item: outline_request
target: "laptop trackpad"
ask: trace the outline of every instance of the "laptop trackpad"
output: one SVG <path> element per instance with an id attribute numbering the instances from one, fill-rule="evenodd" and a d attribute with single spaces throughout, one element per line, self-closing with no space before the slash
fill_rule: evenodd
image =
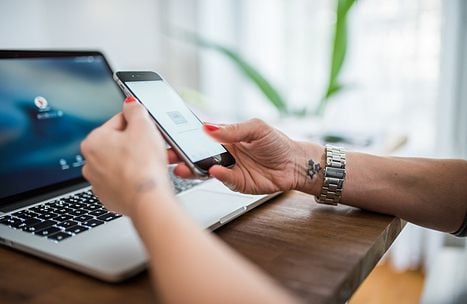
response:
<path id="1" fill-rule="evenodd" d="M 207 191 L 199 189 L 201 190 L 193 190 L 179 196 L 177 196 L 183 207 L 188 213 L 196 221 L 201 224 L 203 228 L 207 228 L 217 223 L 222 219 L 226 219 L 225 222 L 230 217 L 235 217 L 245 212 L 246 210 L 245 206 L 251 201 L 251 198 L 245 196 L 233 194 L 226 194 Z"/>

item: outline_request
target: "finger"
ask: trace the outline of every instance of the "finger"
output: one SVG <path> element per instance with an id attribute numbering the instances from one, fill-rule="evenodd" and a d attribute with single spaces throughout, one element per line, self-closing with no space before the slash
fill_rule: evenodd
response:
<path id="1" fill-rule="evenodd" d="M 213 165 L 209 170 L 209 174 L 217 179 L 232 190 L 235 191 L 240 188 L 240 180 L 232 169 L 227 168 L 219 165 Z"/>
<path id="2" fill-rule="evenodd" d="M 95 171 L 94 171 L 92 167 L 89 163 L 85 163 L 83 167 L 82 168 L 82 174 L 85 179 L 92 185 L 95 184 L 96 180 L 97 180 Z"/>
<path id="3" fill-rule="evenodd" d="M 173 171 L 175 175 L 181 178 L 191 179 L 196 178 L 196 177 L 190 169 L 186 164 L 182 163 L 183 164 L 178 164 L 174 169 L 174 171 Z"/>
<path id="4" fill-rule="evenodd" d="M 218 141 L 222 143 L 250 142 L 256 139 L 263 137 L 266 132 L 272 128 L 262 121 L 258 119 L 253 119 L 248 121 L 240 123 L 225 125 L 221 125 L 206 123 L 203 126 L 204 131 Z"/>
<path id="5" fill-rule="evenodd" d="M 169 164 L 174 164 L 182 162 L 182 161 L 177 154 L 172 148 L 168 148 L 170 149 L 167 149 L 168 160 Z"/>
<path id="6" fill-rule="evenodd" d="M 153 127 L 153 124 L 150 119 L 147 111 L 134 97 L 130 96 L 125 99 L 123 107 L 123 115 L 125 120 L 127 124 L 127 129 L 132 130 L 138 131 L 144 128 Z"/>
<path id="7" fill-rule="evenodd" d="M 91 173 L 89 169 L 89 164 L 84 164 L 84 166 L 82 168 L 82 175 L 89 183 L 91 178 Z"/>
<path id="8" fill-rule="evenodd" d="M 85 159 L 88 160 L 94 155 L 95 155 L 98 150 L 98 143 L 100 143 L 100 141 L 96 139 L 97 137 L 98 139 L 99 135 L 97 131 L 99 129 L 95 129 L 91 131 L 81 143 L 80 146 L 80 150 Z"/>
<path id="9" fill-rule="evenodd" d="M 108 129 L 116 130 L 121 131 L 125 128 L 126 124 L 126 122 L 122 113 L 121 112 L 115 115 L 101 126 L 101 128 Z"/>

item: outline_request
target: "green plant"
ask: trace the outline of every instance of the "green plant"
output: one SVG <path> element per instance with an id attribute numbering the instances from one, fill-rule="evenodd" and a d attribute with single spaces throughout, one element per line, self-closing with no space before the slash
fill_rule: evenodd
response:
<path id="1" fill-rule="evenodd" d="M 316 114 L 322 114 L 326 104 L 332 96 L 341 91 L 343 87 L 339 78 L 347 54 L 348 36 L 348 15 L 351 8 L 355 4 L 356 0 L 337 0 L 336 21 L 333 39 L 330 68 L 328 83 L 325 93 L 316 110 Z"/>
<path id="2" fill-rule="evenodd" d="M 279 92 L 257 69 L 238 53 L 231 49 L 223 45 L 208 40 L 195 33 L 183 31 L 172 31 L 170 35 L 182 38 L 183 40 L 191 42 L 202 47 L 216 51 L 230 60 L 262 93 L 271 104 L 282 114 L 307 115 L 306 108 L 295 112 L 291 112 L 287 105 L 286 101 Z M 336 15 L 336 23 L 334 31 L 329 76 L 328 83 L 324 95 L 314 113 L 318 115 L 322 114 L 327 103 L 333 95 L 342 90 L 343 86 L 340 82 L 339 77 L 346 57 L 347 49 L 347 31 L 348 13 L 357 0 L 337 0 Z"/>
<path id="3" fill-rule="evenodd" d="M 238 53 L 231 49 L 218 43 L 213 42 L 206 39 L 197 34 L 189 32 L 180 32 L 176 35 L 182 37 L 186 40 L 195 43 L 196 45 L 216 51 L 223 55 L 232 61 L 236 66 L 262 93 L 271 104 L 282 114 L 287 114 L 288 112 L 287 104 L 277 89 L 251 64 Z"/>

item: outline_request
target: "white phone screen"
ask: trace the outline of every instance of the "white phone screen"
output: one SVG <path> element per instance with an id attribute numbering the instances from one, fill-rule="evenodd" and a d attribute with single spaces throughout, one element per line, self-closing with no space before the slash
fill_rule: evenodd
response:
<path id="1" fill-rule="evenodd" d="M 163 80 L 157 81 L 146 81 L 124 82 L 133 93 L 143 104 L 160 125 L 168 134 L 171 138 L 193 163 L 225 152 L 226 149 L 207 135 L 202 129 L 202 124 L 194 114 L 188 108 L 180 96 L 167 84 Z"/>

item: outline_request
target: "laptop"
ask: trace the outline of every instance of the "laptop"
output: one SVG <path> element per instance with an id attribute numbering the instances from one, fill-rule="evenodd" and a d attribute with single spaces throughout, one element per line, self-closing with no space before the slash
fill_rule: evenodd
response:
<path id="1" fill-rule="evenodd" d="M 98 51 L 0 51 L 0 243 L 45 259 L 108 282 L 119 282 L 140 272 L 147 266 L 148 259 L 144 248 L 129 218 L 105 209 L 82 176 L 81 169 L 85 161 L 80 153 L 80 143 L 90 131 L 120 111 L 124 97 L 112 78 L 112 71 L 104 56 Z M 275 195 L 245 195 L 233 192 L 216 180 L 181 180 L 171 174 L 179 202 L 184 208 L 203 228 L 214 230 L 254 208 Z"/>

